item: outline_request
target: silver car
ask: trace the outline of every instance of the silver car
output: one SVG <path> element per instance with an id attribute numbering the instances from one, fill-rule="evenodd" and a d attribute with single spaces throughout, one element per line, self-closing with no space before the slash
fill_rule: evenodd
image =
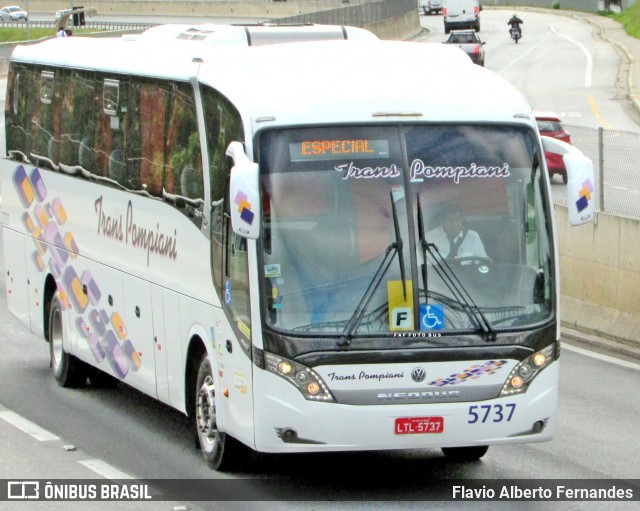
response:
<path id="1" fill-rule="evenodd" d="M 28 13 L 19 6 L 7 6 L 0 9 L 0 18 L 4 21 L 28 21 Z"/>
<path id="2" fill-rule="evenodd" d="M 442 12 L 443 6 L 443 0 L 419 0 L 419 7 L 424 11 L 424 15 L 428 15 L 436 13 L 436 14 Z"/>

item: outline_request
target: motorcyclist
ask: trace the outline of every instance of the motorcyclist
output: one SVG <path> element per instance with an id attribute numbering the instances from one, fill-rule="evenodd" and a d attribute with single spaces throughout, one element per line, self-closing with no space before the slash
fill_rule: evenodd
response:
<path id="1" fill-rule="evenodd" d="M 508 25 L 510 25 L 509 33 L 512 35 L 513 29 L 516 28 L 520 29 L 520 35 L 522 38 L 522 30 L 520 26 L 523 22 L 523 20 L 518 17 L 517 14 L 513 14 L 513 15 L 508 22 Z"/>

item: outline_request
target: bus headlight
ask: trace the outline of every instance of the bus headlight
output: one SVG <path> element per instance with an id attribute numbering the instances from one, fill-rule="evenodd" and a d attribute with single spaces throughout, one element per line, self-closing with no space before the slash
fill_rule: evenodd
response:
<path id="1" fill-rule="evenodd" d="M 312 369 L 301 364 L 267 352 L 265 350 L 264 355 L 265 366 L 266 370 L 281 377 L 289 382 L 297 388 L 307 400 L 325 402 L 335 402 L 335 399 L 321 377 Z"/>
<path id="2" fill-rule="evenodd" d="M 533 379 L 546 367 L 550 365 L 555 358 L 555 343 L 548 346 L 528 357 L 517 365 L 511 372 L 506 382 L 503 387 L 499 397 L 503 397 L 517 394 L 524 393 Z"/>

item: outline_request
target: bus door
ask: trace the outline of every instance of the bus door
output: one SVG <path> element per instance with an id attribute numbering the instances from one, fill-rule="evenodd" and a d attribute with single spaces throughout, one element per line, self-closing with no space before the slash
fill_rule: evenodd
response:
<path id="1" fill-rule="evenodd" d="M 218 377 L 217 403 L 223 409 L 218 420 L 218 426 L 239 440 L 251 446 L 254 444 L 253 409 L 253 367 L 252 360 L 250 290 L 248 264 L 248 240 L 234 233 L 229 219 L 230 207 L 228 187 L 224 207 L 214 208 L 212 216 L 214 256 L 214 275 L 221 299 L 221 309 L 215 308 L 213 331 L 215 342 L 215 364 L 211 364 Z"/>
<path id="2" fill-rule="evenodd" d="M 216 335 L 217 343 L 216 354 L 219 366 L 220 387 L 226 397 L 223 401 L 223 429 L 238 439 L 250 445 L 254 443 L 253 424 L 253 387 L 250 306 L 247 247 L 247 240 L 234 234 L 229 224 L 224 242 L 223 297 L 224 319 L 216 321 Z"/>
<path id="3" fill-rule="evenodd" d="M 238 335 L 235 325 L 230 324 L 228 320 L 219 318 L 225 316 L 219 308 L 214 318 L 216 333 L 216 359 L 220 393 L 217 401 L 222 407 L 222 413 L 219 420 L 219 427 L 237 439 L 251 446 L 254 444 L 253 421 L 253 383 L 252 365 L 250 357 L 251 349 L 247 337 L 243 334 Z M 245 329 L 246 325 L 240 327 Z"/>

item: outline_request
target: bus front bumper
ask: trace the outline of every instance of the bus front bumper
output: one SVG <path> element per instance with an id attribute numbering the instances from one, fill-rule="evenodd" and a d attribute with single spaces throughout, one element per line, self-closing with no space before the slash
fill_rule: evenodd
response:
<path id="1" fill-rule="evenodd" d="M 297 389 L 283 379 L 263 371 L 256 371 L 255 388 L 260 395 L 255 396 L 255 449 L 264 452 L 308 452 L 431 448 L 542 442 L 551 439 L 556 425 L 559 365 L 557 360 L 538 375 L 524 394 L 473 402 L 419 404 L 393 404 L 358 406 L 306 401 Z"/>

